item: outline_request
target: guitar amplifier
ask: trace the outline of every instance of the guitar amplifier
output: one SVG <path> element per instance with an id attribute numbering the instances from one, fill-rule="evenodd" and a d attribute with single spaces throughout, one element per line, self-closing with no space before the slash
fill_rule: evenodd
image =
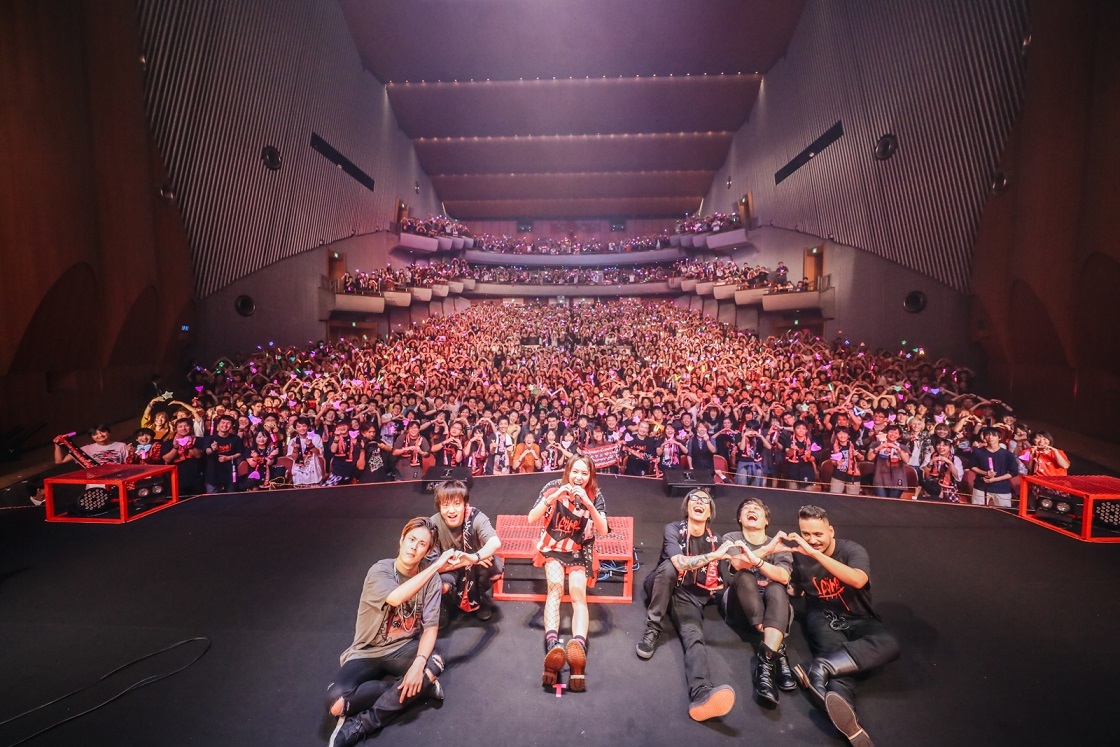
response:
<path id="1" fill-rule="evenodd" d="M 714 471 L 710 469 L 693 470 L 689 469 L 674 469 L 670 468 L 664 470 L 664 484 L 667 495 L 682 495 L 695 488 L 714 488 L 716 484 Z"/>

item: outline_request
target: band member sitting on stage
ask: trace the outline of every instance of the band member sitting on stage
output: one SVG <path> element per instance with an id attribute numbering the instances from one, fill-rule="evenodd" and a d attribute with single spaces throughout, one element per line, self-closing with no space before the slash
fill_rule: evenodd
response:
<path id="1" fill-rule="evenodd" d="M 825 509 L 807 504 L 799 510 L 799 533 L 776 535 L 785 541 L 794 555 L 793 585 L 806 595 L 805 634 L 814 657 L 806 671 L 798 666 L 795 671 L 807 693 L 816 705 L 825 709 L 833 723 L 855 747 L 870 747 L 872 742 L 856 718 L 853 675 L 883 666 L 899 656 L 899 645 L 872 607 L 869 557 L 865 548 L 850 540 L 837 539 Z"/>
<path id="2" fill-rule="evenodd" d="M 741 545 L 721 565 L 721 573 L 728 587 L 723 594 L 725 619 L 730 623 L 741 620 L 762 634 L 762 640 L 758 648 L 757 663 L 752 679 L 756 694 L 764 705 L 778 705 L 780 690 L 796 690 L 797 683 L 789 664 L 784 643 L 791 621 L 790 602 L 786 587 L 790 580 L 793 561 L 792 556 L 777 537 L 772 539 L 765 534 L 770 521 L 770 510 L 760 499 L 748 498 L 740 503 L 737 513 L 740 530 L 727 533 L 721 539 Z"/>
<path id="3" fill-rule="evenodd" d="M 423 698 L 443 699 L 443 690 L 437 679 L 444 669 L 444 660 L 436 650 L 441 593 L 438 572 L 458 551 L 449 548 L 431 562 L 426 558 L 435 540 L 435 529 L 427 518 L 415 517 L 403 527 L 397 557 L 378 561 L 367 572 L 359 604 L 353 644 L 340 656 L 341 668 L 328 690 L 327 705 L 330 715 L 338 717 L 338 724 L 331 736 L 330 747 L 348 747 L 377 732 Z"/>
<path id="4" fill-rule="evenodd" d="M 545 648 L 546 652 L 542 684 L 548 688 L 556 683 L 566 662 L 570 667 L 569 688 L 577 693 L 586 689 L 587 638 L 589 619 L 585 589 L 594 585 L 598 570 L 594 559 L 593 542 L 595 532 L 605 535 L 609 532 L 604 497 L 597 484 L 594 463 L 585 455 L 579 455 L 570 461 L 561 479 L 553 480 L 544 485 L 535 504 L 528 514 L 529 524 L 544 521 L 533 564 L 546 570 L 547 594 L 544 608 Z M 566 576 L 572 604 L 572 637 L 565 648 L 559 640 L 560 606 Z"/>
<path id="5" fill-rule="evenodd" d="M 709 664 L 703 628 L 703 612 L 705 605 L 714 600 L 722 587 L 718 562 L 728 557 L 731 549 L 742 546 L 730 541 L 720 542 L 709 525 L 715 513 L 712 495 L 704 489 L 694 489 L 687 494 L 682 504 L 683 519 L 665 526 L 662 551 L 656 570 L 648 575 L 644 583 L 648 604 L 646 628 L 642 640 L 636 645 L 636 654 L 644 660 L 653 656 L 665 616 L 669 615 L 676 627 L 684 650 L 685 674 L 689 690 L 689 715 L 693 720 L 702 721 L 726 715 L 735 703 L 735 692 L 730 685 L 714 686 L 710 679 Z"/>
<path id="6" fill-rule="evenodd" d="M 496 554 L 502 544 L 487 516 L 469 504 L 469 490 L 463 481 L 447 481 L 439 484 L 435 491 L 436 513 L 430 518 L 436 529 L 436 552 L 452 548 L 459 552 L 448 561 L 448 566 L 440 570 L 443 598 L 441 625 L 450 620 L 455 610 L 475 614 L 480 621 L 488 621 L 493 615 L 493 604 L 486 598 L 493 583 L 502 574 L 503 562 Z"/>

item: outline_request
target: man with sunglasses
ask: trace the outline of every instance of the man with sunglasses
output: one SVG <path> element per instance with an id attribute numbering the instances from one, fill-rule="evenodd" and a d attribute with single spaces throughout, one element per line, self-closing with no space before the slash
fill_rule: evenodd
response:
<path id="1" fill-rule="evenodd" d="M 825 709 L 833 723 L 854 747 L 872 747 L 871 739 L 856 718 L 853 675 L 883 666 L 899 657 L 899 645 L 872 607 L 869 557 L 866 549 L 852 540 L 837 539 L 825 509 L 807 504 L 799 510 L 799 533 L 778 533 L 794 555 L 793 585 L 806 595 L 805 635 L 814 657 L 806 671 L 799 667 L 794 670 L 810 698 L 817 706 Z"/>
<path id="2" fill-rule="evenodd" d="M 709 525 L 715 514 L 715 506 L 711 494 L 704 489 L 694 489 L 687 494 L 682 504 L 682 520 L 668 524 L 664 527 L 663 546 L 657 568 L 646 577 L 644 584 L 648 605 L 646 629 L 636 648 L 637 657 L 645 660 L 653 657 L 666 613 L 671 618 L 677 629 L 684 651 L 685 673 L 689 689 L 689 715 L 693 720 L 702 721 L 726 715 L 735 704 L 735 692 L 729 684 L 714 686 L 710 679 L 709 662 L 703 630 L 703 613 L 705 605 L 715 600 L 723 587 L 719 572 L 719 562 L 729 556 L 729 551 L 743 545 L 730 541 L 721 542 Z"/>

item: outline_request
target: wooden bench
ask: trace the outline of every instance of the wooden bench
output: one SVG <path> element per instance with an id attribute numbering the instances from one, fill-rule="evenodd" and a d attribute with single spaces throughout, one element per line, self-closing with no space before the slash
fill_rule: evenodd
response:
<path id="1" fill-rule="evenodd" d="M 633 588 L 633 517 L 623 516 L 608 516 L 609 531 L 607 535 L 598 535 L 595 540 L 595 554 L 598 559 L 616 561 L 623 564 L 625 568 L 621 595 L 588 594 L 588 603 L 628 604 L 632 602 Z M 495 530 L 502 543 L 498 554 L 506 560 L 506 571 L 508 575 L 511 560 L 532 560 L 541 534 L 541 524 L 529 524 L 525 515 L 498 515 Z M 505 591 L 504 578 L 499 578 L 494 585 L 493 596 L 496 601 L 544 601 L 546 594 L 534 593 L 516 593 Z M 570 602 L 570 596 L 565 594 L 562 600 Z"/>

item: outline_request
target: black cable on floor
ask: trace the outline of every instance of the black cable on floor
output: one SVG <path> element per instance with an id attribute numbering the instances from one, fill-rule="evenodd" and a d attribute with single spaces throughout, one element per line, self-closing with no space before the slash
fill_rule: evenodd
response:
<path id="1" fill-rule="evenodd" d="M 88 709 L 58 721 L 32 734 L 6 746 L 11 747 L 25 743 L 61 725 L 91 713 L 132 691 L 161 680 L 183 671 L 201 659 L 208 651 L 212 642 L 208 637 L 195 637 L 183 640 L 129 662 L 111 671 L 89 684 L 46 703 L 34 707 L 22 713 L 0 722 L 0 726 L 6 725 L 37 711 L 55 704 L 65 699 L 91 688 L 118 673 L 136 664 L 189 643 L 200 641 L 205 642 L 205 647 L 193 660 L 175 670 L 157 675 L 150 676 L 137 682 L 105 701 Z"/>

